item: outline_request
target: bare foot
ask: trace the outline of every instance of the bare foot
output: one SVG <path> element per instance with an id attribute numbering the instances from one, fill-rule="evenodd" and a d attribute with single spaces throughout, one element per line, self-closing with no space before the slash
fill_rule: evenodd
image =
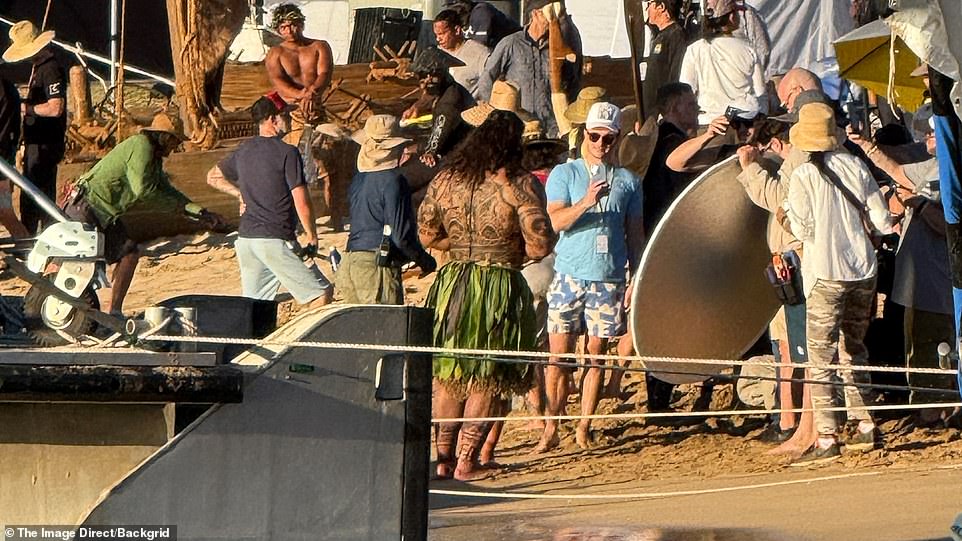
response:
<path id="1" fill-rule="evenodd" d="M 467 481 L 476 480 L 487 476 L 497 469 L 497 468 L 486 467 L 476 463 L 459 461 L 453 475 L 454 479 L 461 481 Z"/>
<path id="2" fill-rule="evenodd" d="M 579 426 L 576 432 L 576 444 L 583 450 L 590 450 L 596 445 L 592 433 L 588 427 Z"/>
<path id="3" fill-rule="evenodd" d="M 769 455 L 775 455 L 786 454 L 794 456 L 799 456 L 811 447 L 815 442 L 818 436 L 814 432 L 810 433 L 801 433 L 797 432 L 790 438 L 777 447 L 766 452 Z"/>
<path id="4" fill-rule="evenodd" d="M 547 430 L 543 435 L 538 445 L 533 449 L 532 453 L 537 454 L 544 453 L 553 449 L 560 445 L 560 438 L 555 431 L 549 434 Z"/>

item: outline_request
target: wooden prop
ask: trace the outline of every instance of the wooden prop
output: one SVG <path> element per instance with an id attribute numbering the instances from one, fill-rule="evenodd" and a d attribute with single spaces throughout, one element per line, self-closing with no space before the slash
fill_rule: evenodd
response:
<path id="1" fill-rule="evenodd" d="M 553 111 L 558 125 L 559 134 L 569 133 L 571 127 L 570 123 L 563 114 L 569 105 L 563 84 L 562 73 L 564 62 L 575 62 L 577 58 L 575 52 L 564 40 L 560 24 L 560 16 L 563 12 L 563 8 L 560 3 L 556 2 L 545 7 L 543 12 L 549 21 L 548 40 L 551 98 Z"/>

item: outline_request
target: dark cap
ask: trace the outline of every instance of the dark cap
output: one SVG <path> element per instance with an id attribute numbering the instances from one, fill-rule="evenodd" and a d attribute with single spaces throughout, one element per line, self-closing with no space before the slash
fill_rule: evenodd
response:
<path id="1" fill-rule="evenodd" d="M 417 74 L 426 74 L 446 72 L 450 67 L 460 67 L 466 65 L 462 61 L 443 51 L 436 47 L 431 47 L 422 51 L 417 57 L 410 67 L 410 71 Z"/>
<path id="2" fill-rule="evenodd" d="M 559 0 L 530 0 L 525 3 L 525 9 L 527 13 L 539 9 Z"/>
<path id="3" fill-rule="evenodd" d="M 807 90 L 800 93 L 795 100 L 793 110 L 778 116 L 770 117 L 774 120 L 794 124 L 798 121 L 798 111 L 804 105 L 811 103 L 822 103 L 831 106 L 830 100 L 822 91 L 816 90 Z"/>
<path id="4" fill-rule="evenodd" d="M 283 100 L 277 92 L 272 92 L 257 99 L 250 109 L 252 120 L 257 124 L 271 117 L 289 112 L 296 108 L 296 106 L 289 104 Z"/>

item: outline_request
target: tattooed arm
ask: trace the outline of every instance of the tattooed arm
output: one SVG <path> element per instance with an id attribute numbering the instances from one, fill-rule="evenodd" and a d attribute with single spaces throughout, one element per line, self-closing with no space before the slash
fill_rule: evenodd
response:
<path id="1" fill-rule="evenodd" d="M 532 178 L 522 178 L 515 185 L 515 194 L 518 201 L 517 212 L 527 257 L 533 260 L 540 260 L 551 253 L 556 239 L 546 208 L 546 198 L 543 186 Z"/>
<path id="2" fill-rule="evenodd" d="M 442 217 L 442 209 L 436 198 L 437 194 L 437 187 L 442 179 L 437 179 L 429 185 L 425 198 L 418 209 L 418 236 L 423 248 L 431 248 L 445 251 L 450 249 L 450 241 L 444 228 Z"/>

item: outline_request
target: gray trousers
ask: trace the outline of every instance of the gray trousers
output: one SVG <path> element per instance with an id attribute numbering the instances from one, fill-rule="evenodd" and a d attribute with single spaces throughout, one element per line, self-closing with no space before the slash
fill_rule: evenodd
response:
<path id="1" fill-rule="evenodd" d="M 837 433 L 837 421 L 835 412 L 825 410 L 833 406 L 833 387 L 836 377 L 847 383 L 852 382 L 866 386 L 870 384 L 869 372 L 845 370 L 845 367 L 867 365 L 868 354 L 864 339 L 869 324 L 875 289 L 876 277 L 860 281 L 845 282 L 817 280 L 807 300 L 807 343 L 810 362 L 814 365 L 834 365 L 837 352 L 840 369 L 811 367 L 810 377 L 820 383 L 812 385 L 811 393 L 816 429 L 819 434 L 831 435 Z M 854 387 L 849 385 L 843 389 L 849 420 L 871 421 L 872 417 L 864 407 L 870 396 L 868 387 Z"/>

